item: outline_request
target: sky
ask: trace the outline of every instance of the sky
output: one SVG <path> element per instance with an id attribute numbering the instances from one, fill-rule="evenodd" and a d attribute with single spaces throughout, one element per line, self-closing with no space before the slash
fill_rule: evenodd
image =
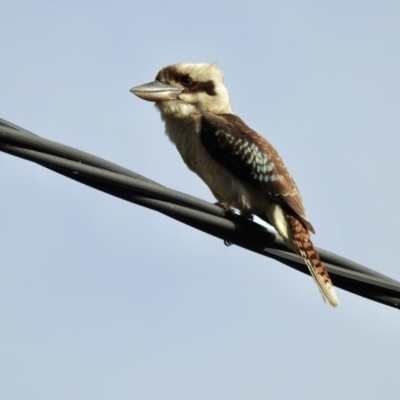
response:
<path id="1" fill-rule="evenodd" d="M 157 213 L 101 193 L 27 161 L 0 152 L 0 398 L 5 400 L 32 399 L 294 399 L 398 399 L 400 384 L 398 376 L 400 324 L 399 311 L 337 289 L 340 305 L 336 310 L 324 304 L 311 278 L 275 261 L 223 242 Z M 175 62 L 217 62 L 224 74 L 234 112 L 278 149 L 301 190 L 308 216 L 316 230 L 314 244 L 400 281 L 398 254 L 400 143 L 400 3 L 396 1 L 261 1 L 229 2 L 225 0 L 181 1 L 34 1 L 3 0 L 1 31 L 0 117 L 43 137 L 102 157 L 176 190 L 213 202 L 212 194 L 201 180 L 188 170 L 166 136 L 159 115 L 151 103 L 140 100 L 128 92 L 131 87 L 151 81 L 162 67 Z"/>

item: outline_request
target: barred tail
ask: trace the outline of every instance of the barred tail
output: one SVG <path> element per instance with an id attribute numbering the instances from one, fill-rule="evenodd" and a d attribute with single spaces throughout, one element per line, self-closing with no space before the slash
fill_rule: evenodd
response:
<path id="1" fill-rule="evenodd" d="M 320 258 L 311 241 L 309 233 L 306 227 L 292 215 L 286 215 L 287 222 L 293 236 L 293 239 L 299 253 L 303 258 L 308 268 L 324 299 L 328 301 L 333 307 L 337 307 L 339 303 L 338 299 L 335 293 L 333 285 L 328 273 L 321 261 Z"/>

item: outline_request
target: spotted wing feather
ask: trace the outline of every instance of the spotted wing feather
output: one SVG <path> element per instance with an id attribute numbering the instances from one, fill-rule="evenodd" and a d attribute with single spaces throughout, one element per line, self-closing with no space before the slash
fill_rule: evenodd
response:
<path id="1" fill-rule="evenodd" d="M 205 148 L 213 158 L 239 178 L 255 186 L 271 199 L 283 205 L 288 212 L 299 218 L 309 231 L 314 232 L 312 225 L 307 219 L 301 197 L 294 181 L 290 175 L 278 153 L 269 142 L 249 127 L 237 116 L 233 114 L 219 114 L 205 113 L 202 117 L 200 137 Z"/>

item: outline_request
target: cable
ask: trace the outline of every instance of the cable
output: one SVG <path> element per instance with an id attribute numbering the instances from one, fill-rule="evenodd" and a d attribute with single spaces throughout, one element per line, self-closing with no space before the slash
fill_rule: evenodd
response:
<path id="1" fill-rule="evenodd" d="M 225 241 L 276 260 L 299 271 L 309 275 L 303 259 L 286 248 L 281 238 L 265 227 L 238 215 L 224 211 L 220 207 L 189 195 L 170 189 L 134 172 L 100 158 L 73 148 L 40 137 L 7 121 L 0 119 L 0 151 L 31 161 L 78 182 L 122 199 L 151 209 Z M 316 248 L 330 275 L 335 286 L 371 300 L 400 309 L 400 283 L 395 280 L 354 262 L 322 249 Z"/>

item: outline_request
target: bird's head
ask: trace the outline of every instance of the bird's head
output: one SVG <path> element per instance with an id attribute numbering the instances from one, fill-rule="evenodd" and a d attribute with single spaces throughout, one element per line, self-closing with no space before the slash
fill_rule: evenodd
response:
<path id="1" fill-rule="evenodd" d="M 139 86 L 132 88 L 131 92 L 142 99 L 155 102 L 156 106 L 160 111 L 163 118 L 186 118 L 201 114 L 205 112 L 210 112 L 216 114 L 231 113 L 232 111 L 229 100 L 228 91 L 223 81 L 223 77 L 222 73 L 215 63 L 202 63 L 196 64 L 180 63 L 167 66 L 160 70 L 156 77 L 155 81 Z"/>

